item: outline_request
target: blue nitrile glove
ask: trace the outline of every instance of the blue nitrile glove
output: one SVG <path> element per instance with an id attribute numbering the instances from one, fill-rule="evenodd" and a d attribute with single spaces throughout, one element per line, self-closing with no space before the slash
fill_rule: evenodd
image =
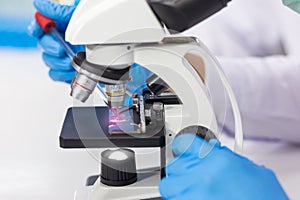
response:
<path id="1" fill-rule="evenodd" d="M 66 54 L 66 52 L 63 47 L 58 41 L 52 34 L 44 34 L 43 31 L 35 20 L 34 20 L 29 27 L 29 33 L 34 37 L 39 38 L 39 44 L 43 49 L 43 53 L 42 57 L 46 65 L 50 68 L 49 75 L 52 79 L 56 81 L 60 81 L 70 83 L 77 72 L 72 67 L 70 58 Z M 34 5 L 38 12 L 56 21 L 57 29 L 62 35 L 64 39 L 66 28 L 76 7 L 77 6 L 73 6 L 61 5 L 57 3 L 51 2 L 48 0 L 34 0 Z M 84 46 L 70 46 L 75 53 L 80 52 L 85 50 Z"/>
<path id="2" fill-rule="evenodd" d="M 272 171 L 262 166 L 258 166 L 248 159 L 233 152 L 226 147 L 221 147 L 220 143 L 216 140 L 211 140 L 207 142 L 194 134 L 186 134 L 177 137 L 173 143 L 173 150 L 174 154 L 179 156 L 169 163 L 166 169 L 167 177 L 162 180 L 159 186 L 160 191 L 163 198 L 169 200 L 221 200 L 225 199 L 236 200 L 265 200 L 269 199 L 276 200 L 284 200 L 288 199 L 276 177 Z"/>
<path id="3" fill-rule="evenodd" d="M 289 7 L 293 10 L 299 13 L 300 13 L 300 0 L 282 0 L 284 4 L 285 5 Z"/>
<path id="4" fill-rule="evenodd" d="M 148 77 L 150 77 L 153 73 L 138 64 L 133 64 L 132 67 L 131 72 L 132 76 L 132 80 L 127 83 L 126 87 L 129 92 L 133 94 L 136 93 L 140 95 L 142 95 L 143 90 L 147 88 L 147 86 L 146 81 Z M 127 106 L 132 105 L 132 99 L 131 97 L 127 95 L 125 99 L 125 105 Z"/>

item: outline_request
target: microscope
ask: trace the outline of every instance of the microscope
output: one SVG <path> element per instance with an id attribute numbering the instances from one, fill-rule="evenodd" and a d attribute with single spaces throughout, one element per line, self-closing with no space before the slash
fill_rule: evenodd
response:
<path id="1" fill-rule="evenodd" d="M 104 200 L 160 199 L 158 187 L 159 182 L 165 175 L 164 166 L 174 157 L 171 145 L 176 136 L 187 133 L 194 133 L 207 140 L 218 137 L 220 125 L 215 113 L 219 110 L 213 105 L 216 100 L 213 96 L 226 91 L 232 106 L 236 125 L 236 150 L 241 151 L 243 139 L 242 127 L 239 110 L 231 88 L 216 60 L 202 43 L 196 37 L 184 37 L 179 34 L 192 27 L 225 7 L 230 0 L 81 0 L 73 15 L 66 32 L 66 40 L 72 44 L 86 44 L 86 52 L 79 53 L 73 58 L 72 65 L 78 72 L 71 85 L 71 97 L 84 103 L 95 90 L 99 89 L 107 106 L 99 107 L 73 107 L 68 110 L 62 129 L 60 137 L 60 147 L 65 148 L 95 148 L 108 149 L 101 154 L 101 172 L 99 176 L 90 177 L 87 182 L 89 193 L 86 198 L 90 200 Z M 135 161 L 135 152 L 129 148 L 160 148 L 160 167 L 152 170 L 138 170 Z M 134 64 L 150 71 L 151 75 L 145 80 L 145 85 L 138 88 L 140 92 L 128 91 L 127 86 L 130 82 L 134 82 L 138 75 L 130 73 Z M 221 92 L 210 90 L 215 83 L 221 84 Z M 130 103 L 125 103 L 126 99 L 130 99 Z"/>

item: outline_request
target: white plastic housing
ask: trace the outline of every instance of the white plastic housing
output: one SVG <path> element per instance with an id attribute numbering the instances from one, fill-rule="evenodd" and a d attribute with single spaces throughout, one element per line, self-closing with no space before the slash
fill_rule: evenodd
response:
<path id="1" fill-rule="evenodd" d="M 191 126 L 202 126 L 207 128 L 217 135 L 219 133 L 214 111 L 203 86 L 203 84 L 200 78 L 195 71 L 190 65 L 185 65 L 183 61 L 185 54 L 192 50 L 197 49 L 201 55 L 205 63 L 206 68 L 216 67 L 216 63 L 210 58 L 209 54 L 200 47 L 195 45 L 194 43 L 177 43 L 164 45 L 158 44 L 141 46 L 135 49 L 135 62 L 146 68 L 156 74 L 166 82 L 171 87 L 182 102 L 182 105 L 174 106 L 175 105 L 165 106 L 166 118 L 166 129 L 168 134 L 166 134 L 166 143 L 167 141 L 166 152 L 167 162 L 173 158 L 172 149 L 171 145 L 173 140 L 180 131 L 185 128 Z"/>
<path id="2" fill-rule="evenodd" d="M 87 45 L 92 44 L 116 44 L 160 42 L 165 35 L 165 32 L 161 24 L 152 11 L 146 0 L 81 0 L 72 17 L 66 32 L 66 40 L 72 44 L 83 44 Z"/>
<path id="3" fill-rule="evenodd" d="M 160 195 L 159 191 L 158 186 L 160 179 L 160 174 L 161 173 L 157 172 L 150 175 L 144 175 L 144 178 L 140 179 L 135 183 L 127 186 L 119 187 L 113 187 L 107 186 L 101 183 L 99 179 L 97 181 L 94 186 L 92 186 L 89 196 L 89 200 L 133 200 L 146 199 L 159 197 Z M 77 199 L 80 200 L 82 199 Z M 88 199 L 83 199 L 86 200 Z"/>
<path id="4" fill-rule="evenodd" d="M 94 45 L 90 46 L 86 46 L 86 59 L 91 63 L 95 64 L 109 67 L 114 68 L 122 68 L 127 67 L 132 64 L 134 63 L 134 55 L 132 50 L 130 49 L 134 48 L 130 45 Z"/>

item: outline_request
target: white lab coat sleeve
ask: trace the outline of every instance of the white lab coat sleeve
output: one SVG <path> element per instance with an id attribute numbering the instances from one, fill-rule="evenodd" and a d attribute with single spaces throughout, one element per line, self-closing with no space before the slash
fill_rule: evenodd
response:
<path id="1" fill-rule="evenodd" d="M 186 32 L 185 35 L 194 35 L 200 38 L 217 57 L 223 70 L 227 76 L 235 94 L 238 102 L 242 117 L 245 135 L 246 138 L 256 138 L 277 139 L 300 143 L 300 27 L 300 16 L 282 5 L 281 1 L 267 0 L 263 1 L 259 0 L 242 0 L 234 2 L 218 14 Z M 216 114 L 219 120 L 224 126 L 223 132 L 234 135 L 234 122 L 230 105 L 227 101 L 225 122 L 223 124 L 224 109 L 216 110 Z"/>
<path id="2" fill-rule="evenodd" d="M 300 15 L 290 11 L 279 2 L 272 2 L 272 11 L 276 11 L 277 14 L 276 29 L 271 29 L 279 35 L 279 39 L 273 43 L 281 42 L 285 55 L 279 55 L 259 57 L 225 57 L 221 56 L 218 58 L 224 71 L 227 76 L 236 96 L 241 112 L 245 135 L 246 137 L 255 138 L 278 139 L 296 143 L 300 143 L 300 36 Z M 225 129 L 229 133 L 233 133 L 234 127 L 232 115 L 230 114 L 226 116 Z M 228 106 L 228 113 L 230 113 L 230 107 Z M 269 21 L 264 24 L 272 23 Z"/>
<path id="3" fill-rule="evenodd" d="M 270 56 L 263 58 L 252 57 L 240 58 L 219 57 L 218 59 L 232 87 L 237 99 L 241 113 L 243 122 L 245 137 L 253 138 L 277 139 L 300 143 L 300 57 L 286 56 Z M 231 107 L 228 103 L 227 110 L 227 114 L 225 122 L 225 131 L 230 134 L 234 134 L 234 121 L 232 115 Z"/>

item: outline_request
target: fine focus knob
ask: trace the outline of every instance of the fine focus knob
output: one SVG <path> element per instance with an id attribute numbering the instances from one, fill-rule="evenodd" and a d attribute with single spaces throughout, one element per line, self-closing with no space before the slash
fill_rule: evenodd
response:
<path id="1" fill-rule="evenodd" d="M 135 152 L 131 150 L 127 149 L 119 149 L 115 150 L 107 150 L 101 153 L 101 182 L 106 185 L 111 186 L 124 186 L 129 185 L 136 182 L 137 180 L 136 164 L 135 159 Z"/>
<path id="2" fill-rule="evenodd" d="M 191 126 L 187 127 L 180 131 L 177 136 L 188 133 L 193 133 L 202 138 L 206 140 L 207 141 L 209 141 L 211 139 L 217 139 L 216 135 L 211 131 L 207 128 L 200 126 Z"/>

